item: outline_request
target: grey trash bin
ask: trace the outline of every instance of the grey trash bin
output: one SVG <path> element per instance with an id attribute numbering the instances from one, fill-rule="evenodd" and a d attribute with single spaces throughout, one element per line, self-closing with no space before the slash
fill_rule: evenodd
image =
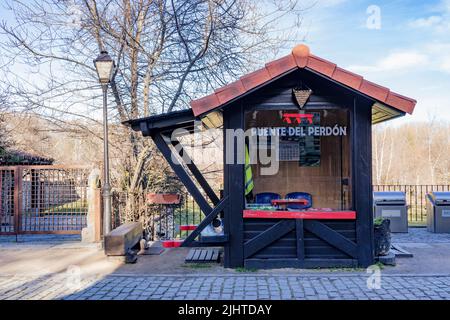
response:
<path id="1" fill-rule="evenodd" d="M 408 232 L 408 218 L 406 201 L 406 197 L 404 192 L 373 192 L 373 198 L 374 214 L 375 218 L 381 217 L 386 218 L 390 220 L 390 226 L 391 232 L 396 233 L 404 233 Z"/>
<path id="2" fill-rule="evenodd" d="M 432 192 L 426 195 L 427 203 L 427 230 L 431 232 L 438 233 L 450 233 L 450 192 Z"/>

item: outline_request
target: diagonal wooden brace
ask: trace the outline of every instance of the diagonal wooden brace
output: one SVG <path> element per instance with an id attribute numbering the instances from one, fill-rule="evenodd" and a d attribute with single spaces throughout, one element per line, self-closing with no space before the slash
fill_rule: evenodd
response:
<path id="1" fill-rule="evenodd" d="M 318 221 L 314 220 L 304 220 L 304 228 L 330 244 L 354 258 L 358 257 L 357 256 L 357 244 L 345 237 L 341 234 L 322 223 Z"/>
<path id="2" fill-rule="evenodd" d="M 244 244 L 244 258 L 248 258 L 260 250 L 279 239 L 289 232 L 293 230 L 296 226 L 295 220 L 291 219 L 287 220 L 288 219 L 280 221 L 271 227 L 250 240 Z"/>
<path id="3" fill-rule="evenodd" d="M 210 213 L 206 215 L 205 219 L 199 224 L 195 230 L 191 232 L 191 233 L 184 241 L 181 246 L 186 247 L 190 245 L 206 226 L 211 223 L 216 216 L 228 205 L 228 197 L 226 197 L 222 199 L 214 209 L 212 209 Z"/>
<path id="4" fill-rule="evenodd" d="M 187 160 L 186 166 L 190 170 L 194 177 L 202 188 L 215 206 L 219 203 L 219 199 L 216 194 L 210 186 L 205 178 L 189 156 L 184 149 L 179 141 L 175 140 L 176 141 L 171 141 L 172 145 L 179 150 L 179 155 Z"/>
<path id="5" fill-rule="evenodd" d="M 174 160 L 176 153 L 171 150 L 169 146 L 166 142 L 162 134 L 158 132 L 151 136 L 152 137 L 156 145 L 163 155 L 171 167 L 199 206 L 203 213 L 207 215 L 213 210 L 207 201 L 203 196 L 182 165 L 174 162 Z"/>

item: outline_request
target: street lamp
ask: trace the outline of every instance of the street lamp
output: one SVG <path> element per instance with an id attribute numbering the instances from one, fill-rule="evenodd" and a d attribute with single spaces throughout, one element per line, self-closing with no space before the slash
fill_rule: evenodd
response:
<path id="1" fill-rule="evenodd" d="M 111 189 L 109 171 L 109 160 L 108 137 L 108 125 L 107 102 L 107 91 L 115 65 L 113 59 L 108 55 L 107 51 L 101 51 L 100 55 L 93 61 L 97 72 L 98 77 L 102 87 L 103 95 L 103 125 L 104 147 L 104 156 L 103 191 L 104 225 L 104 230 L 103 234 L 105 235 L 109 233 L 111 228 Z"/>

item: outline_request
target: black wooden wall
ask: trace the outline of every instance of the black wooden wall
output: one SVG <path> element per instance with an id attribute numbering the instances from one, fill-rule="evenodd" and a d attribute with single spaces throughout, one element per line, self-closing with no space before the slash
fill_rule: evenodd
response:
<path id="1" fill-rule="evenodd" d="M 367 266 L 373 263 L 373 229 L 372 206 L 371 106 L 373 101 L 340 85 L 306 70 L 298 70 L 256 91 L 224 108 L 224 129 L 244 129 L 244 110 L 254 107 L 262 108 L 294 107 L 290 89 L 303 83 L 313 89 L 315 95 L 310 102 L 314 107 L 326 104 L 348 108 L 351 114 L 352 182 L 353 208 L 357 213 L 357 221 L 341 220 L 293 220 L 287 219 L 280 225 L 281 220 L 273 219 L 243 219 L 244 201 L 244 165 L 235 162 L 224 165 L 224 196 L 229 196 L 230 203 L 225 210 L 225 231 L 229 236 L 229 243 L 225 245 L 224 267 L 239 267 L 243 266 L 260 268 L 283 267 L 296 267 Z M 280 231 L 284 234 L 278 238 L 270 239 L 271 234 L 261 235 L 271 228 Z M 244 150 L 244 145 L 235 145 L 234 154 L 236 155 L 237 149 Z M 257 251 L 259 241 L 268 244 Z M 226 135 L 224 131 L 224 150 L 227 143 Z M 224 151 L 224 164 L 227 156 Z"/>
<path id="2" fill-rule="evenodd" d="M 358 266 L 357 255 L 356 234 L 355 221 L 347 220 L 319 220 L 315 221 L 287 219 L 244 219 L 244 266 L 250 268 L 275 268 L 288 267 L 301 268 L 324 267 L 354 267 Z M 276 232 L 272 234 L 271 243 L 260 250 L 254 253 L 248 255 L 246 251 L 246 244 L 251 242 L 251 240 L 260 237 L 281 222 L 291 222 L 291 228 L 284 229 L 283 234 Z"/>

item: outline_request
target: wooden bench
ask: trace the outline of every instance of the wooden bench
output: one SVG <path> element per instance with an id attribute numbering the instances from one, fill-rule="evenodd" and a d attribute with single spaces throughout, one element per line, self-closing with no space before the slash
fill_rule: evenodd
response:
<path id="1" fill-rule="evenodd" d="M 113 230 L 105 236 L 105 254 L 109 256 L 125 256 L 143 237 L 143 228 L 141 222 L 129 222 L 131 223 L 126 223 Z"/>

